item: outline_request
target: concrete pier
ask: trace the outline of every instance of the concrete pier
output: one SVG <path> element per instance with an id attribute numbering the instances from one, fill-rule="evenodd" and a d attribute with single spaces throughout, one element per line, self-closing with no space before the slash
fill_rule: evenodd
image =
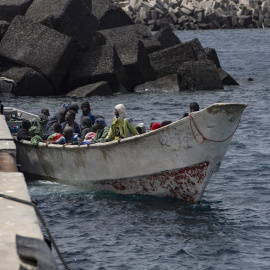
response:
<path id="1" fill-rule="evenodd" d="M 29 265 L 28 262 L 18 256 L 16 246 L 16 234 L 22 236 L 40 239 L 43 240 L 43 237 L 35 211 L 32 206 L 13 201 L 0 197 L 0 253 L 1 255 L 0 270 L 18 270 L 22 266 L 27 269 L 37 269 L 34 267 Z M 24 176 L 22 173 L 16 172 L 16 167 L 12 164 L 9 166 L 6 165 L 0 166 L 0 193 L 6 195 L 31 202 Z M 5 162 L 10 163 L 15 163 L 16 153 L 16 149 L 15 144 L 7 126 L 4 115 L 0 115 L 0 153 L 2 157 L 6 155 Z"/>

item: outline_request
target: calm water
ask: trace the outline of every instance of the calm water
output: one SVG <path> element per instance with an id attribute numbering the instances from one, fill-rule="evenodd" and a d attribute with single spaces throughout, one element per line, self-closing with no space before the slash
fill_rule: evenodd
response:
<path id="1" fill-rule="evenodd" d="M 94 97 L 90 99 L 92 110 L 95 114 L 104 114 L 109 125 L 112 121 L 115 104 L 122 103 L 126 105 L 128 116 L 132 117 L 136 124 L 142 121 L 148 124 L 153 121 L 176 120 L 187 110 L 190 102 L 197 101 L 202 108 L 216 102 L 243 102 L 249 104 L 243 115 L 242 120 L 220 169 L 212 178 L 200 202 L 193 206 L 176 199 L 165 199 L 148 196 L 124 196 L 101 192 L 91 192 L 76 188 L 43 181 L 28 182 L 29 191 L 32 197 L 36 199 L 52 233 L 70 269 L 145 269 L 149 270 L 182 269 L 270 269 L 270 228 L 269 223 L 270 189 L 269 177 L 270 165 L 269 114 L 270 94 L 270 29 L 254 29 L 252 30 L 229 30 L 176 32 L 182 42 L 198 37 L 204 47 L 213 47 L 217 51 L 222 67 L 239 82 L 240 86 L 226 87 L 224 91 L 206 92 L 198 91 L 173 94 L 132 94 L 124 96 L 120 95 L 107 98 Z M 18 107 L 37 114 L 45 104 L 52 112 L 71 99 L 25 98 L 3 98 L 3 104 Z M 60 269 L 64 269 L 61 262 L 57 259 Z M 246 81 L 249 77 L 254 78 L 253 82 Z"/>

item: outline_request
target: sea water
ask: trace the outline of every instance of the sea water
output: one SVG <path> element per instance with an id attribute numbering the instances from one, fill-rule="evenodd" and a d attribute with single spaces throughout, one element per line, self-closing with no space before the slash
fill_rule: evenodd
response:
<path id="1" fill-rule="evenodd" d="M 64 258 L 71 269 L 97 269 L 101 270 L 114 269 L 180 270 L 193 269 L 270 269 L 270 228 L 269 224 L 270 202 L 270 120 L 270 29 L 254 29 L 250 30 L 177 31 L 177 35 L 182 42 L 198 38 L 204 47 L 211 47 L 216 49 L 222 68 L 238 81 L 239 86 L 227 86 L 224 90 L 212 91 L 189 91 L 178 93 L 154 93 L 119 95 L 108 97 L 89 97 L 93 114 L 104 114 L 107 124 L 111 124 L 114 114 L 114 106 L 119 103 L 126 104 L 127 116 L 132 118 L 135 124 L 142 122 L 148 125 L 152 121 L 177 120 L 187 111 L 189 103 L 195 101 L 203 108 L 217 102 L 239 102 L 248 104 L 238 129 L 233 138 L 226 156 L 218 172 L 213 175 L 200 202 L 191 204 L 175 199 L 136 195 L 118 195 L 100 191 L 91 191 L 44 181 L 28 181 L 28 186 L 31 197 L 35 199 Z M 42 107 L 49 107 L 51 114 L 55 113 L 62 104 L 70 102 L 69 98 L 20 97 L 16 98 L 1 97 L 5 106 L 14 106 L 38 114 Z M 60 269 L 64 269 L 54 249 L 52 249 Z M 141 156 L 134 156 L 135 163 Z M 79 105 L 83 99 L 77 99 Z M 255 81 L 247 81 L 250 77 Z"/>

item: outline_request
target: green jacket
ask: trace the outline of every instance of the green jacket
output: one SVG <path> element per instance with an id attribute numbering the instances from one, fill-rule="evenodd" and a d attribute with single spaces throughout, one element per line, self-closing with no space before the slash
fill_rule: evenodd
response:
<path id="1" fill-rule="evenodd" d="M 100 142 L 105 141 L 106 138 L 110 129 L 110 128 L 111 127 L 107 126 L 102 129 L 98 130 L 94 138 L 90 140 L 93 142 L 96 143 Z"/>
<path id="2" fill-rule="evenodd" d="M 106 140 L 110 141 L 114 140 L 116 132 L 116 122 L 118 121 L 119 124 L 120 134 L 121 137 L 126 138 L 128 137 L 128 130 L 134 135 L 139 135 L 139 134 L 133 124 L 128 122 L 126 119 L 122 119 L 114 118 L 113 124 L 111 126 L 108 134 L 106 138 Z"/>
<path id="3" fill-rule="evenodd" d="M 34 126 L 39 128 L 39 135 L 41 136 L 45 133 L 46 127 L 48 120 L 48 118 L 46 117 L 42 117 L 38 116 L 38 117 L 32 119 L 31 124 L 31 126 Z"/>

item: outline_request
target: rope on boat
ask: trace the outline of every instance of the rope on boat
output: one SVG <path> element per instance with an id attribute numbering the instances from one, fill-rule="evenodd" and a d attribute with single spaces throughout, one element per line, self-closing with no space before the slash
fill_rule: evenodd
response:
<path id="1" fill-rule="evenodd" d="M 226 138 L 222 140 L 216 140 L 210 139 L 204 136 L 200 130 L 199 129 L 192 116 L 193 114 L 194 113 L 190 113 L 189 117 L 190 121 L 190 126 L 192 133 L 193 136 L 196 141 L 201 144 L 206 140 L 213 142 L 223 142 L 227 140 L 233 136 L 237 129 L 239 125 L 240 121 L 240 118 L 239 121 L 235 129 L 232 133 L 231 135 Z M 198 132 L 202 138 L 202 141 L 199 141 L 196 137 L 193 130 L 192 125 L 192 121 L 194 125 Z"/>
<path id="2" fill-rule="evenodd" d="M 17 198 L 3 194 L 0 193 L 0 197 L 10 200 L 25 204 L 32 206 L 33 206 L 40 220 L 44 227 L 44 228 L 48 235 L 49 239 L 52 243 L 58 255 L 64 266 L 66 270 L 69 270 L 69 268 L 65 261 L 52 236 L 49 230 L 45 221 L 38 208 L 37 205 L 32 202 L 28 202 L 28 201 Z"/>

